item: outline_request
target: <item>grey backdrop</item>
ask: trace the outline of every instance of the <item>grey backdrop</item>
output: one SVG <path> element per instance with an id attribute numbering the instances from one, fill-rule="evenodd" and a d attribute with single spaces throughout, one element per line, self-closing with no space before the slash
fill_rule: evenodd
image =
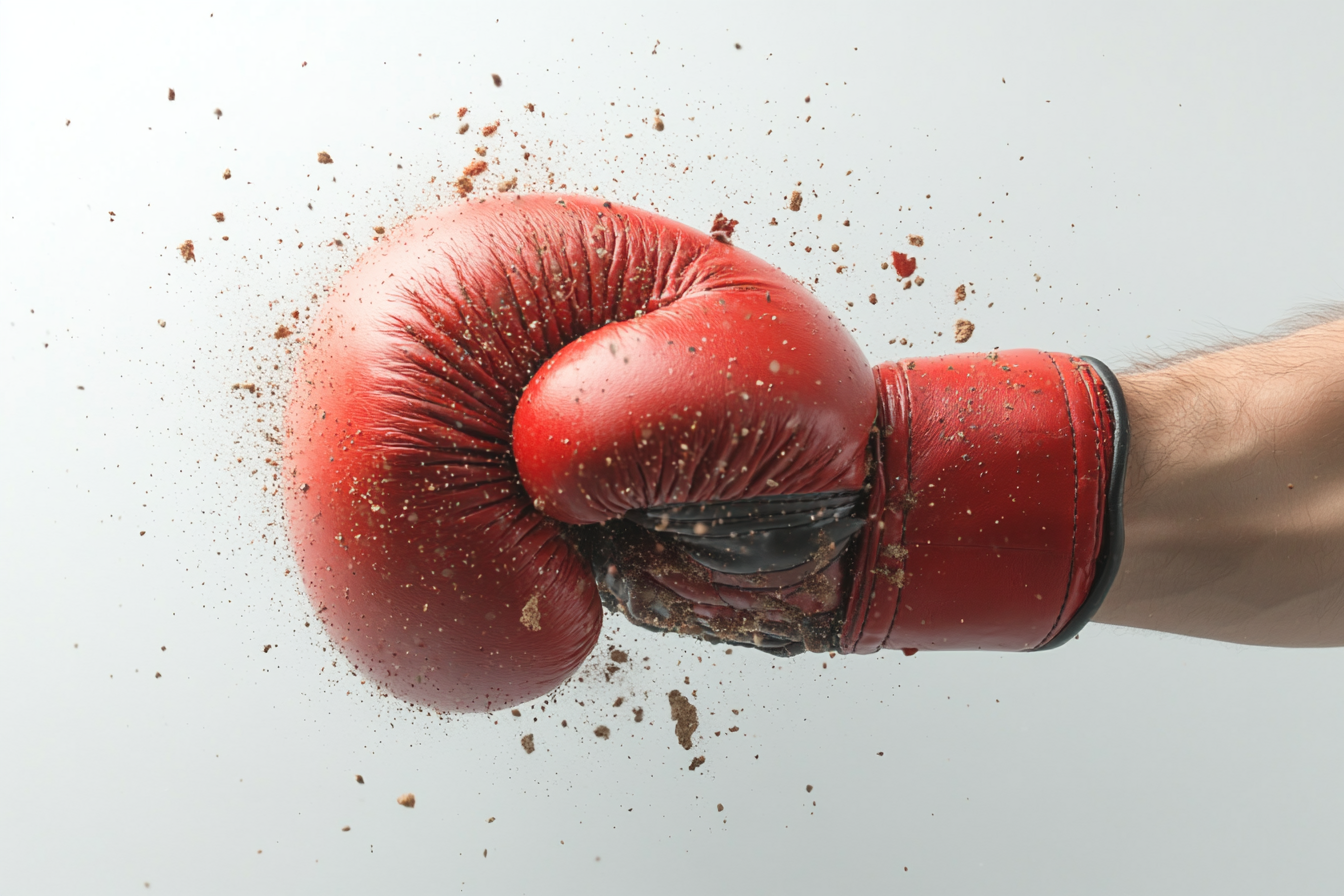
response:
<path id="1" fill-rule="evenodd" d="M 1344 652 L 1253 649 L 1093 626 L 1067 648 L 1041 656 L 955 654 L 771 661 L 635 632 L 609 619 L 598 655 L 545 712 L 445 719 L 382 698 L 330 652 L 297 585 L 277 497 L 267 491 L 291 342 L 270 337 L 290 310 L 308 308 L 379 225 L 451 199 L 446 185 L 484 142 L 494 171 L 630 200 L 704 227 L 719 210 L 741 220 L 739 243 L 808 282 L 851 323 L 873 360 L 949 350 L 956 316 L 979 325 L 969 348 L 1028 346 L 1084 352 L 1118 363 L 1268 326 L 1299 304 L 1340 299 L 1344 216 L 1344 8 L 1337 4 L 1038 6 L 899 4 L 307 4 L 35 4 L 0 2 L 0 571 L 0 890 L 10 893 L 209 893 L 934 892 L 943 893 L 1338 892 L 1344 825 Z M 692 753 L 676 746 L 664 694 L 694 688 L 703 721 Z M 923 287 L 905 292 L 877 263 L 917 233 Z M 605 682 L 602 661 L 611 645 L 649 659 Z M 801 180 L 806 203 L 790 214 L 783 198 Z M 190 237 L 198 260 L 184 264 L 175 247 Z M 954 309 L 951 293 L 962 282 L 975 293 Z M 498 118 L 501 133 L 482 141 L 478 127 Z"/>

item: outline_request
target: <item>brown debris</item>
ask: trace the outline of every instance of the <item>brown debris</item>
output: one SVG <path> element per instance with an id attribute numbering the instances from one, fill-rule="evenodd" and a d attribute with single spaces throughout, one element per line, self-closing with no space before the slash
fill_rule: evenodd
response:
<path id="1" fill-rule="evenodd" d="M 907 238 L 910 245 L 916 247 L 922 247 L 924 244 L 924 238 L 920 235 L 916 235 L 910 234 Z"/>
<path id="2" fill-rule="evenodd" d="M 716 213 L 711 229 L 710 235 L 714 240 L 731 245 L 731 239 L 736 226 L 739 222 L 735 219 L 729 219 L 721 213 Z"/>
<path id="3" fill-rule="evenodd" d="M 333 164 L 333 158 L 325 151 L 319 151 L 317 155 L 317 159 L 320 164 Z"/>
<path id="4" fill-rule="evenodd" d="M 619 708 L 623 703 L 625 698 L 622 696 L 618 696 L 613 703 L 613 708 Z"/>
<path id="5" fill-rule="evenodd" d="M 664 130 L 665 125 L 663 119 L 659 116 L 655 115 L 653 125 L 653 129 L 660 132 Z"/>
<path id="6" fill-rule="evenodd" d="M 188 239 L 178 246 L 178 250 L 185 262 L 191 262 L 196 260 L 194 252 L 194 244 L 192 240 Z"/>
<path id="7" fill-rule="evenodd" d="M 791 194 L 789 199 L 788 208 L 792 211 L 798 211 L 801 209 L 802 201 L 802 195 L 800 191 L 794 190 Z"/>
<path id="8" fill-rule="evenodd" d="M 226 168 L 223 172 L 223 179 L 227 180 L 232 177 L 230 168 Z"/>
<path id="9" fill-rule="evenodd" d="M 175 101 L 176 96 L 174 89 L 170 87 L 168 90 L 168 101 Z"/>
<path id="10" fill-rule="evenodd" d="M 464 122 L 458 129 L 458 134 L 465 134 L 469 129 L 470 125 Z"/>
<path id="11" fill-rule="evenodd" d="M 477 159 L 469 163 L 463 170 L 463 174 L 469 177 L 474 177 L 486 171 L 489 165 L 483 160 Z"/>
<path id="12" fill-rule="evenodd" d="M 474 190 L 474 183 L 470 177 L 464 175 L 455 181 L 454 186 L 460 196 L 464 196 L 470 193 Z"/>
<path id="13" fill-rule="evenodd" d="M 362 774 L 356 774 L 355 779 L 358 784 L 365 784 Z"/>
<path id="14" fill-rule="evenodd" d="M 273 335 L 275 339 L 279 340 L 287 338 L 292 335 L 293 331 L 288 327 L 282 324 L 277 329 Z"/>
<path id="15" fill-rule="evenodd" d="M 635 723 L 642 723 L 643 719 L 644 711 L 642 707 L 637 707 L 632 711 Z"/>
<path id="16" fill-rule="evenodd" d="M 965 285 L 958 285 L 955 290 L 954 305 L 965 301 L 967 294 Z"/>
<path id="17" fill-rule="evenodd" d="M 706 760 L 706 756 L 700 756 L 692 759 L 689 766 L 689 771 L 695 771 L 700 766 L 704 764 Z"/>
<path id="18" fill-rule="evenodd" d="M 492 74 L 491 77 L 493 82 L 496 87 L 502 86 L 502 79 L 500 75 L 496 74 Z"/>
<path id="19" fill-rule="evenodd" d="M 521 717 L 521 712 L 516 708 L 511 710 L 511 714 L 514 718 Z"/>
<path id="20" fill-rule="evenodd" d="M 534 752 L 535 748 L 534 739 L 534 735 L 529 733 L 521 738 L 520 742 L 526 754 L 530 754 Z"/>
<path id="21" fill-rule="evenodd" d="M 467 107 L 460 107 L 457 112 L 457 118 L 461 119 L 464 118 L 468 111 Z"/>
<path id="22" fill-rule="evenodd" d="M 483 127 L 481 131 L 482 136 L 488 137 L 494 134 L 498 130 L 500 123 L 496 121 Z"/>
<path id="23" fill-rule="evenodd" d="M 599 725 L 594 730 L 594 735 L 599 738 L 604 739 L 609 739 L 610 733 L 609 727 L 605 725 Z"/>
<path id="24" fill-rule="evenodd" d="M 496 189 L 500 193 L 508 192 L 516 188 L 517 184 L 517 177 L 515 176 L 502 181 L 497 184 Z"/>
<path id="25" fill-rule="evenodd" d="M 486 147 L 482 146 L 478 146 L 475 150 L 476 154 L 482 157 L 486 156 L 488 151 Z"/>
<path id="26" fill-rule="evenodd" d="M 385 233 L 385 227 L 380 225 L 375 225 L 372 229 L 375 234 L 381 235 Z"/>
<path id="27" fill-rule="evenodd" d="M 870 294 L 868 300 L 870 304 L 877 304 L 878 300 L 876 294 Z"/>
<path id="28" fill-rule="evenodd" d="M 914 284 L 918 287 L 924 284 L 925 280 L 922 276 L 918 276 L 914 278 Z"/>
<path id="29" fill-rule="evenodd" d="M 541 615 L 539 607 L 539 602 L 540 594 L 534 594 L 526 603 L 523 608 L 520 618 L 521 624 L 533 631 L 541 631 Z"/>
<path id="30" fill-rule="evenodd" d="M 416 804 L 416 799 L 413 793 L 408 792 L 398 796 L 396 800 L 399 805 L 409 808 L 414 808 Z"/>
<path id="31" fill-rule="evenodd" d="M 956 343 L 965 343 L 970 339 L 976 326 L 968 320 L 962 319 L 958 319 L 955 323 L 955 334 L 954 338 Z"/>
<path id="32" fill-rule="evenodd" d="M 673 689 L 668 694 L 672 720 L 676 723 L 675 733 L 678 740 L 683 749 L 690 750 L 692 746 L 691 737 L 698 727 L 698 713 L 696 707 L 678 690 Z"/>
<path id="33" fill-rule="evenodd" d="M 626 663 L 629 658 L 626 652 L 613 647 L 609 652 L 610 659 L 614 662 L 620 664 Z"/>
<path id="34" fill-rule="evenodd" d="M 213 111 L 217 119 L 217 120 L 222 117 L 222 110 L 219 108 L 215 108 Z"/>

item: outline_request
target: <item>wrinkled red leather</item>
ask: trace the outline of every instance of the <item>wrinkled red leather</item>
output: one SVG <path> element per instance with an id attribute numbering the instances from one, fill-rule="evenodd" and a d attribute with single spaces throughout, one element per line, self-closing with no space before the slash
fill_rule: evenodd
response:
<path id="1" fill-rule="evenodd" d="M 1046 644 L 1073 617 L 1090 592 L 1102 537 L 1101 524 L 1113 447 L 1113 427 L 1102 384 L 1089 365 L 1066 354 L 1018 350 L 990 354 L 960 354 L 884 364 L 876 368 L 880 429 L 875 487 L 870 497 L 869 520 L 855 549 L 851 598 L 840 641 L 843 652 L 867 653 L 882 649 L 961 649 L 1030 650 Z"/>
<path id="2" fill-rule="evenodd" d="M 617 518 L 630 509 L 682 503 L 862 489 L 865 479 L 864 459 L 876 409 L 869 364 L 846 328 L 809 292 L 765 262 L 728 244 L 684 235 L 668 287 L 676 302 L 656 298 L 649 314 L 609 324 L 568 344 L 545 362 L 525 389 L 513 426 L 515 458 L 525 487 L 547 514 L 570 523 L 594 523 Z M 631 277 L 638 277 L 646 261 L 622 257 Z"/>
<path id="3" fill-rule="evenodd" d="M 791 490 L 766 479 L 822 490 L 862 485 L 862 452 L 876 408 L 863 355 L 841 325 L 800 286 L 755 257 L 660 216 L 584 197 L 533 194 L 466 203 L 406 221 L 369 249 L 339 281 L 313 326 L 300 360 L 287 412 L 286 502 L 292 540 L 309 595 L 332 638 L 364 674 L 400 697 L 447 710 L 493 710 L 544 695 L 571 675 L 596 643 L 602 614 L 590 565 L 570 544 L 564 525 L 537 510 L 519 478 L 512 448 L 515 409 L 529 382 L 550 356 L 599 329 L 570 352 L 575 379 L 560 376 L 541 379 L 560 398 L 590 375 L 636 396 L 613 409 L 617 421 L 638 407 L 642 426 L 680 427 L 677 444 L 695 444 L 694 478 L 645 481 L 639 499 L 654 502 L 704 495 L 735 497 Z M 537 491 L 550 514 L 582 522 L 619 513 L 634 498 L 618 477 L 582 490 L 606 503 L 566 502 L 563 475 Z M 551 436 L 606 437 L 599 415 L 542 419 L 520 439 L 530 458 L 543 458 Z M 638 430 L 628 427 L 614 435 L 625 478 L 656 456 Z M 685 414 L 697 409 L 765 432 L 737 443 L 705 423 L 690 432 Z M 729 459 L 749 470 L 708 485 L 719 459 Z M 539 597 L 540 631 L 522 624 L 522 610 L 531 597 Z M 621 369 L 594 366 L 611 343 L 618 347 Z M 674 375 L 654 377 L 665 363 Z"/>

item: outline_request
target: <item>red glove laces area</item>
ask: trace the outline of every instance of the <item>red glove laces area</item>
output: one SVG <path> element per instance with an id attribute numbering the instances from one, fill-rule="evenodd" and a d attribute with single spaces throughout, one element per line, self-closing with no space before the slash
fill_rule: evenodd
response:
<path id="1" fill-rule="evenodd" d="M 287 512 L 306 588 L 331 637 L 362 672 L 400 696 L 446 710 L 490 710 L 534 699 L 564 681 L 593 649 L 604 603 L 645 627 L 758 647 L 784 656 L 807 650 L 875 651 L 880 648 L 1035 650 L 1065 632 L 1092 591 L 1103 544 L 1114 426 L 1107 390 L 1091 365 L 1065 355 L 1021 351 L 921 359 L 871 367 L 845 327 L 801 285 L 748 252 L 658 216 L 585 197 L 538 195 L 465 203 L 403 224 L 365 253 L 331 294 L 306 342 L 287 411 Z"/>

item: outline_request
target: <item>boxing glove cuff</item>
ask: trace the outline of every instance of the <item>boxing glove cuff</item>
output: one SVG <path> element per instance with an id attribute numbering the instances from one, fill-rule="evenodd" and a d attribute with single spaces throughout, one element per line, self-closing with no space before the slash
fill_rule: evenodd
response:
<path id="1" fill-rule="evenodd" d="M 1094 615 L 1116 574 L 1123 547 L 1121 504 L 1128 439 L 1127 417 L 1118 380 L 1100 361 L 1029 349 L 994 353 L 941 356 L 883 364 L 874 369 L 879 407 L 866 525 L 853 546 L 851 591 L 838 645 L 843 653 L 870 653 L 881 649 L 992 650 L 1027 651 L 1049 648 L 1070 639 Z"/>

